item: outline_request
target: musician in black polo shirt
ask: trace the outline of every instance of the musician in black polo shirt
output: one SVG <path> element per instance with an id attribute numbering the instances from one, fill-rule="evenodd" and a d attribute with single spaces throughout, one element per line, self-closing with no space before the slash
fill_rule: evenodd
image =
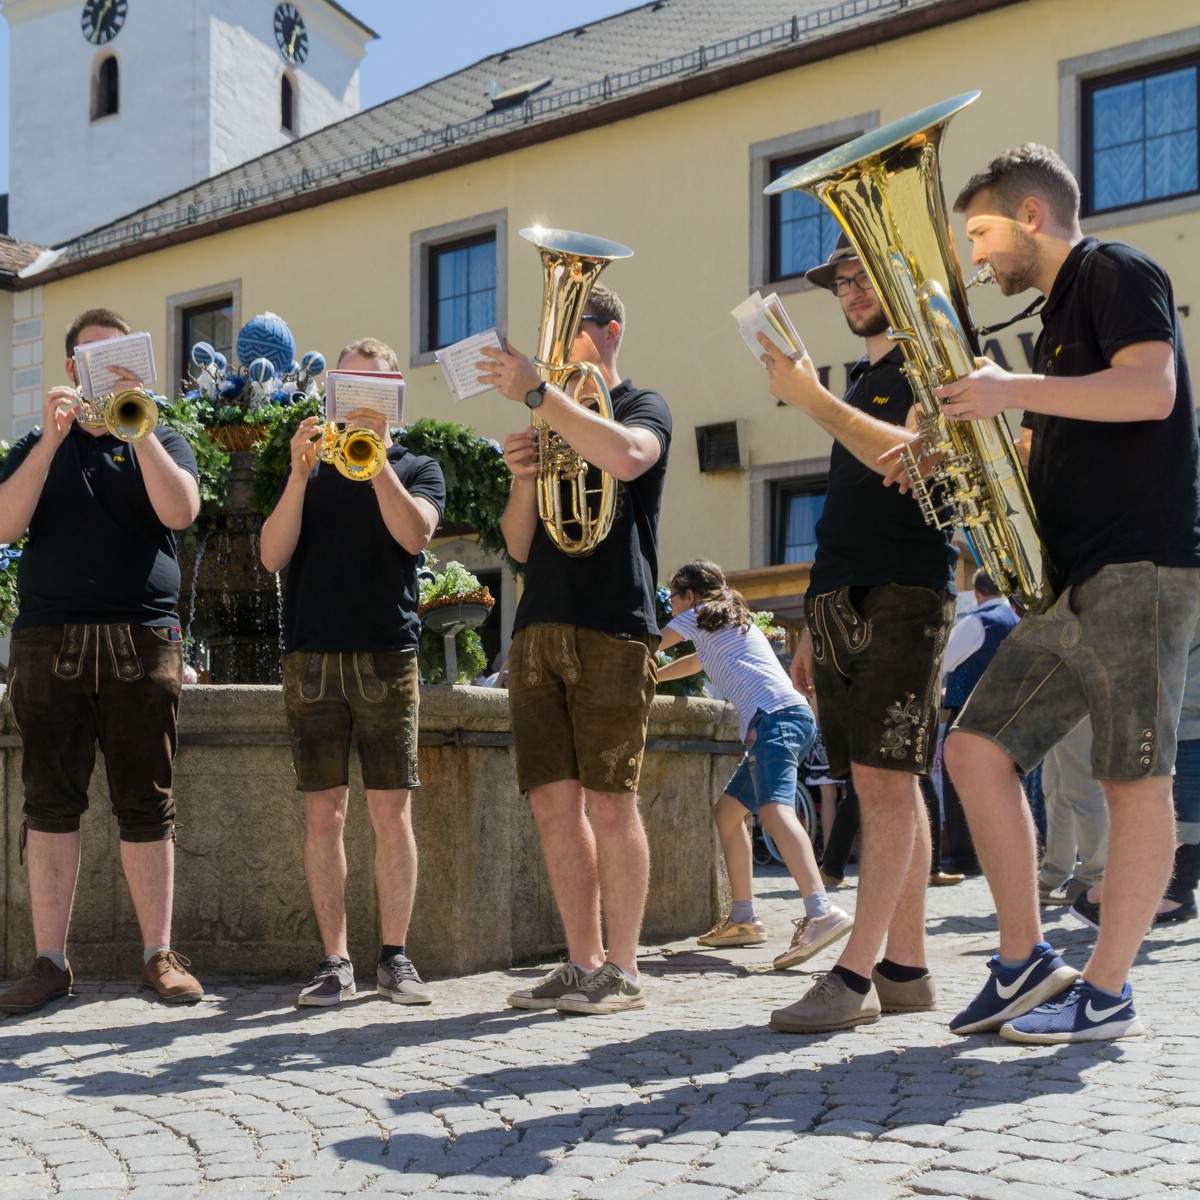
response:
<path id="1" fill-rule="evenodd" d="M 170 945 L 173 893 L 175 809 L 171 790 L 182 672 L 182 644 L 177 611 L 180 581 L 173 531 L 188 527 L 200 511 L 196 461 L 184 437 L 161 425 L 140 442 L 121 441 L 101 425 L 79 424 L 74 348 L 130 333 L 128 323 L 108 309 L 91 309 L 77 317 L 66 332 L 66 370 L 72 384 L 51 388 L 45 399 L 42 425 L 13 446 L 0 479 L 0 544 L 29 534 L 18 572 L 19 614 L 14 624 L 8 698 L 23 742 L 24 821 L 21 834 L 27 854 L 36 957 L 28 973 L 0 996 L 0 1011 L 25 1013 L 70 993 L 73 976 L 66 957 L 66 941 L 80 865 L 80 818 L 86 808 L 97 743 L 103 751 L 112 808 L 118 821 L 121 860 L 144 943 L 143 984 L 169 1003 L 194 1003 L 203 989 Z M 114 389 L 139 386 L 130 372 L 118 368 Z"/>
<path id="2" fill-rule="evenodd" d="M 417 557 L 428 544 L 444 512 L 446 493 L 441 467 L 429 457 L 414 455 L 392 440 L 383 414 L 359 408 L 347 414 L 347 426 L 375 431 L 386 447 L 387 465 L 370 481 L 346 479 L 333 464 L 317 461 L 317 417 L 302 420 L 291 441 L 291 465 L 261 536 L 261 559 L 269 572 L 288 568 L 284 608 L 284 696 L 298 789 L 304 793 L 306 818 L 305 871 L 325 956 L 296 1001 L 301 1006 L 335 1006 L 355 994 L 355 973 L 349 957 L 345 896 L 347 870 L 342 834 L 349 803 L 349 757 L 352 734 L 357 744 L 367 807 L 375 835 L 375 878 L 382 944 L 376 970 L 376 992 L 399 1004 L 428 1004 L 434 997 L 407 955 L 406 942 L 417 885 L 417 850 L 411 822 L 411 791 L 419 786 L 417 747 L 419 696 L 417 656 L 419 637 Z M 343 348 L 337 364 L 341 370 L 396 373 L 399 364 L 392 349 L 376 339 L 363 339 Z"/>
<path id="3" fill-rule="evenodd" d="M 1009 408 L 1024 409 L 1032 431 L 1028 481 L 1061 594 L 1048 613 L 1024 617 L 998 651 L 947 740 L 946 758 L 967 812 L 977 850 L 994 896 L 1000 923 L 1000 950 L 981 995 L 950 1024 L 957 1033 L 998 1030 L 1011 1040 L 1046 1043 L 1112 1039 L 1141 1033 L 1127 975 L 1170 876 L 1174 839 L 1171 781 L 1188 649 L 1200 607 L 1200 461 L 1193 399 L 1171 282 L 1163 268 L 1130 246 L 1082 236 L 1077 183 L 1055 151 L 1030 143 L 1000 155 L 966 184 L 957 200 L 977 264 L 990 263 L 1006 296 L 1033 287 L 1046 297 L 1032 375 L 1016 376 L 983 359 L 974 374 L 938 390 L 950 419 L 991 418 Z M 1087 714 L 1093 722 L 1092 771 L 1104 788 L 1111 817 L 1102 927 L 1081 979 L 1041 940 L 1034 832 L 1018 779 Z"/>
<path id="4" fill-rule="evenodd" d="M 818 715 L 834 779 L 852 778 L 860 805 L 862 846 L 855 926 L 836 965 L 797 1002 L 772 1014 L 772 1028 L 807 1034 L 876 1021 L 881 1011 L 920 1011 L 935 1007 L 935 985 L 927 970 L 923 919 L 931 853 L 929 825 L 917 778 L 930 774 L 937 742 L 942 654 L 954 611 L 954 570 L 958 555 L 948 533 L 927 525 L 913 499 L 883 485 L 878 460 L 912 418 L 913 398 L 878 295 L 857 254 L 843 236 L 827 263 L 808 271 L 807 278 L 837 295 L 851 331 L 864 338 L 866 355 L 851 370 L 851 387 L 841 401 L 822 387 L 809 356 L 793 361 L 761 337 L 772 394 L 806 413 L 834 438 L 824 511 L 816 529 L 817 549 L 806 600 L 807 628 L 793 661 L 793 682 L 804 694 L 816 693 Z"/>

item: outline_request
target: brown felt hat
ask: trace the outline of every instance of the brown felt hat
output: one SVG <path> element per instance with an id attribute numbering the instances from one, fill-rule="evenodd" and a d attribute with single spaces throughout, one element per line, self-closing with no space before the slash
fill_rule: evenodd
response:
<path id="1" fill-rule="evenodd" d="M 836 268 L 840 263 L 859 260 L 859 253 L 851 245 L 844 231 L 839 237 L 834 250 L 826 262 L 805 272 L 805 278 L 816 286 L 828 289 L 836 274 Z"/>

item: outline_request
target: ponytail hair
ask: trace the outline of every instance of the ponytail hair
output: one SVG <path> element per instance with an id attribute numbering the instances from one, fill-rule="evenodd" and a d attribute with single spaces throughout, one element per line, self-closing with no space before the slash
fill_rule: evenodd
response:
<path id="1" fill-rule="evenodd" d="M 714 632 L 728 625 L 733 625 L 745 632 L 753 622 L 753 613 L 740 593 L 729 587 L 720 566 L 710 561 L 697 560 L 681 566 L 670 579 L 671 592 L 692 591 L 696 597 L 694 607 L 699 628 L 707 632 Z"/>

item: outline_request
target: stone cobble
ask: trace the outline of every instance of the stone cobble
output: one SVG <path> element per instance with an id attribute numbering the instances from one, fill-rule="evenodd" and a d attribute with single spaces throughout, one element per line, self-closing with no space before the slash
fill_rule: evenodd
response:
<path id="1" fill-rule="evenodd" d="M 209 980 L 205 1002 L 183 1010 L 150 1003 L 132 981 L 76 982 L 76 997 L 28 1017 L 0 1018 L 0 1200 L 79 1196 L 89 1200 L 189 1200 L 193 1197 L 502 1197 L 506 1200 L 722 1200 L 754 1195 L 820 1200 L 887 1200 L 915 1196 L 1008 1200 L 1088 1197 L 1103 1200 L 1200 1195 L 1200 1010 L 1195 1002 L 1195 934 L 1188 925 L 1152 930 L 1133 979 L 1147 1037 L 1113 1044 L 1025 1048 L 987 1036 L 955 1038 L 945 1023 L 977 991 L 996 936 L 989 894 L 982 879 L 930 892 L 930 953 L 940 997 L 937 1013 L 887 1015 L 874 1025 L 817 1037 L 789 1037 L 768 1030 L 766 1017 L 807 988 L 811 971 L 773 972 L 770 960 L 787 941 L 798 900 L 788 877 L 768 868 L 756 879 L 770 943 L 752 949 L 702 952 L 690 940 L 649 945 L 642 956 L 648 1002 L 645 1010 L 602 1019 L 507 1009 L 507 992 L 543 967 L 435 981 L 436 1003 L 423 1010 L 392 1005 L 368 992 L 336 1009 L 296 1010 L 294 985 Z M 1059 910 L 1048 910 L 1048 936 L 1076 966 L 1086 961 L 1092 934 Z M 853 910 L 855 890 L 838 892 L 838 904 Z M 806 966 L 827 970 L 833 950 Z"/>

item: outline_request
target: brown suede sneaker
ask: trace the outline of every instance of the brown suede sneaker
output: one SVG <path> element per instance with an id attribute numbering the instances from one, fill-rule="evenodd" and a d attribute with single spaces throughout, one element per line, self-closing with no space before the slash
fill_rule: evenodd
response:
<path id="1" fill-rule="evenodd" d="M 172 950 L 157 952 L 144 967 L 142 973 L 142 988 L 155 991 L 165 1003 L 195 1003 L 203 997 L 203 989 L 198 980 L 187 971 L 190 961 Z"/>
<path id="2" fill-rule="evenodd" d="M 64 971 L 48 958 L 39 955 L 34 961 L 26 975 L 17 981 L 6 991 L 0 995 L 0 1012 L 18 1014 L 36 1011 L 50 1000 L 69 996 L 73 978 L 69 967 Z"/>

